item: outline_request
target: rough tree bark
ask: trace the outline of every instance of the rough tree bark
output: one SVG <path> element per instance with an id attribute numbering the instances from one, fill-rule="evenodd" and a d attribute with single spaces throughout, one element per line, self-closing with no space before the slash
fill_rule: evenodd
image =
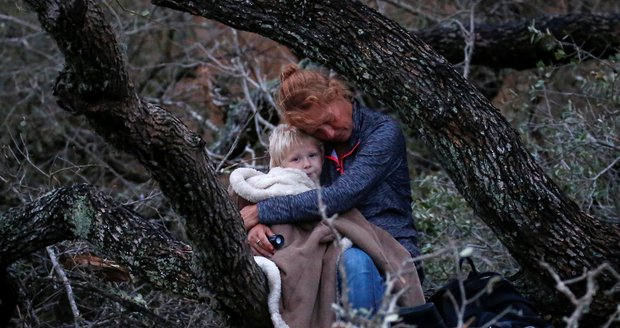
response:
<path id="1" fill-rule="evenodd" d="M 227 196 L 226 192 L 218 183 L 206 153 L 204 142 L 170 113 L 141 99 L 129 80 L 124 56 L 112 31 L 96 1 L 28 0 L 28 4 L 36 11 L 43 27 L 56 41 L 65 58 L 65 68 L 58 78 L 54 87 L 54 93 L 63 108 L 85 117 L 94 129 L 114 146 L 133 155 L 146 167 L 177 211 L 185 218 L 188 235 L 193 249 L 192 269 L 214 310 L 229 316 L 229 324 L 235 326 L 254 326 L 269 325 L 270 321 L 265 301 L 267 288 L 263 274 L 252 259 L 239 213 Z"/>
<path id="2" fill-rule="evenodd" d="M 333 68 L 357 86 L 396 109 L 401 120 L 411 128 L 417 130 L 430 146 L 457 187 L 475 211 L 495 233 L 522 267 L 526 280 L 541 291 L 555 282 L 539 264 L 544 260 L 563 278 L 574 277 L 605 262 L 620 272 L 620 227 L 597 220 L 582 211 L 544 173 L 524 147 L 517 134 L 499 112 L 442 57 L 402 27 L 356 1 L 349 0 L 311 1 L 188 1 L 154 0 L 155 4 L 216 20 L 235 28 L 255 32 L 281 43 L 299 53 Z M 594 314 L 613 313 L 620 298 L 618 293 L 608 295 L 600 293 L 589 311 Z M 609 289 L 618 281 L 610 274 L 602 274 L 598 279 L 602 289 Z M 559 296 L 545 293 L 536 299 L 547 308 L 552 300 L 559 300 Z"/>
<path id="3" fill-rule="evenodd" d="M 123 207 L 91 186 L 85 185 L 78 185 L 57 189 L 24 206 L 8 210 L 0 215 L 0 236 L 4 236 L 0 241 L 0 269 L 5 266 L 35 251 L 60 241 L 78 239 L 87 241 L 103 253 L 114 258 L 128 268 L 134 276 L 138 276 L 156 286 L 190 298 L 199 299 L 199 282 L 195 277 L 191 267 L 192 251 L 191 247 L 172 238 L 162 227 L 156 226 L 143 219 L 135 213 Z"/>
<path id="4" fill-rule="evenodd" d="M 485 66 L 497 69 L 505 68 L 522 69 L 534 68 L 540 62 L 547 64 L 558 64 L 570 62 L 574 58 L 585 60 L 596 58 L 602 58 L 617 53 L 620 49 L 620 14 L 595 14 L 581 13 L 552 17 L 543 17 L 531 21 L 527 20 L 511 22 L 499 25 L 489 25 L 481 24 L 475 26 L 475 49 L 471 58 L 471 64 Z M 463 62 L 465 41 L 463 34 L 457 24 L 453 23 L 414 32 L 415 35 L 452 63 Z M 538 36 L 529 29 L 533 27 L 543 35 Z M 561 49 L 565 56 L 556 56 L 556 52 Z"/>

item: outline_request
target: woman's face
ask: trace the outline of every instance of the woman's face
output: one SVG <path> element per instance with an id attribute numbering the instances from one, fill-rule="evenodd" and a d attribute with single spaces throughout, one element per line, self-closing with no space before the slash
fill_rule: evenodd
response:
<path id="1" fill-rule="evenodd" d="M 352 103 L 344 98 L 337 98 L 326 105 L 315 104 L 307 111 L 308 115 L 322 111 L 327 111 L 332 115 L 323 115 L 323 119 L 311 125 L 301 124 L 296 124 L 296 127 L 308 134 L 320 140 L 328 142 L 341 143 L 348 141 L 352 133 L 353 126 L 352 111 Z"/>

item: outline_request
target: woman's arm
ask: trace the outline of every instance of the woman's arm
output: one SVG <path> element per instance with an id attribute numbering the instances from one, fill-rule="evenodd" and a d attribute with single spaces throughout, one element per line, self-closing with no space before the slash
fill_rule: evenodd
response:
<path id="1" fill-rule="evenodd" d="M 374 189 L 376 185 L 392 173 L 396 164 L 405 151 L 405 141 L 400 129 L 393 120 L 385 120 L 372 131 L 367 138 L 361 141 L 360 148 L 352 165 L 345 168 L 345 173 L 330 186 L 320 189 L 322 201 L 326 208 L 326 212 L 328 216 L 348 210 L 354 207 L 359 200 Z M 319 219 L 318 200 L 318 190 L 312 190 L 296 195 L 274 197 L 258 203 L 256 219 L 261 223 L 268 224 L 292 223 Z"/>

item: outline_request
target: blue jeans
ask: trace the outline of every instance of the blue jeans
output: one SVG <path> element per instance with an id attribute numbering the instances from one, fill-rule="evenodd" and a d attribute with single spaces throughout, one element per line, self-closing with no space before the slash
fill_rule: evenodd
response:
<path id="1" fill-rule="evenodd" d="M 374 313 L 380 306 L 382 301 L 385 290 L 384 279 L 380 274 L 372 259 L 363 251 L 356 247 L 352 247 L 344 251 L 341 257 L 341 263 L 344 268 L 346 277 L 346 285 L 348 300 L 353 309 L 359 309 L 364 308 L 370 310 Z M 338 275 L 338 285 L 340 290 L 341 283 L 340 272 Z"/>

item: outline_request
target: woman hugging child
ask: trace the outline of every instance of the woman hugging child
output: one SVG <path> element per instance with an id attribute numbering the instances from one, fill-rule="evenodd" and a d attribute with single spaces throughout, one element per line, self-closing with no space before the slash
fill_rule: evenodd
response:
<path id="1" fill-rule="evenodd" d="M 394 279 L 394 289 L 387 294 L 400 293 L 398 305 L 410 307 L 424 304 L 424 298 L 418 276 L 409 252 L 388 233 L 368 222 L 360 212 L 353 209 L 332 220 L 313 220 L 268 226 L 259 223 L 248 231 L 248 240 L 258 262 L 267 271 L 266 257 L 277 266 L 276 274 L 281 276 L 281 292 L 272 286 L 270 293 L 270 309 L 275 327 L 329 327 L 337 319 L 331 305 L 345 299 L 354 309 L 367 309 L 371 314 L 379 309 L 385 293 L 385 280 L 388 274 Z M 270 137 L 269 151 L 270 155 L 270 171 L 266 174 L 250 168 L 240 168 L 231 173 L 229 191 L 240 209 L 245 206 L 272 197 L 302 193 L 318 188 L 324 157 L 321 141 L 289 125 L 281 124 L 275 128 Z M 283 235 L 285 245 L 277 250 L 269 241 L 269 237 L 276 234 Z M 347 291 L 339 298 L 340 290 Z M 341 276 L 345 287 L 341 288 Z"/>

